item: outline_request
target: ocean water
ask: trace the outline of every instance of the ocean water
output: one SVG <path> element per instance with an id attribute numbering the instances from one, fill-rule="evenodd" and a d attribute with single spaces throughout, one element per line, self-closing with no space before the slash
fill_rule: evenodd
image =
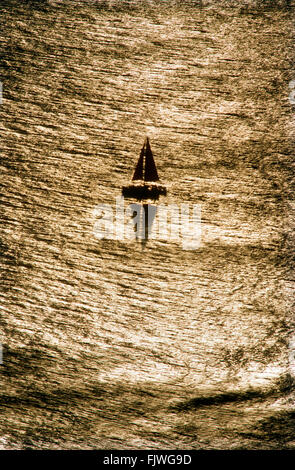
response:
<path id="1" fill-rule="evenodd" d="M 293 2 L 258 2 L 98 1 L 26 1 L 1 1 L 1 77 L 3 92 L 1 107 L 1 272 L 1 323 L 2 365 L 0 443 L 3 449 L 270 449 L 294 448 L 295 438 L 293 325 L 291 316 L 294 279 L 292 258 L 294 210 L 292 183 L 294 111 L 289 84 L 293 78 Z M 136 201 L 123 201 L 125 236 L 117 236 L 100 223 L 103 204 L 115 213 L 123 185 L 129 182 L 145 136 L 149 136 L 161 180 L 166 184 L 169 193 L 151 206 L 177 207 L 199 208 L 198 243 L 191 249 L 185 249 L 181 225 L 171 224 L 171 231 L 158 237 L 140 238 L 134 232 L 128 206 Z"/>

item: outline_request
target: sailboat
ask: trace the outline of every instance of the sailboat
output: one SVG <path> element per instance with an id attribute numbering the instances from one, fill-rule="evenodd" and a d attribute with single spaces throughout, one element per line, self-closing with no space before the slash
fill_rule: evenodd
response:
<path id="1" fill-rule="evenodd" d="M 131 184 L 122 188 L 122 195 L 125 197 L 130 197 L 140 199 L 158 199 L 160 195 L 166 195 L 167 191 L 166 187 L 160 184 L 157 170 L 152 151 L 150 145 L 148 137 L 146 137 L 133 175 Z"/>

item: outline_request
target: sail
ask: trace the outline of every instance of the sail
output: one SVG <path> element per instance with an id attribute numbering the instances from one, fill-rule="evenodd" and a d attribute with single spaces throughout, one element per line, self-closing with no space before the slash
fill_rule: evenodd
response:
<path id="1" fill-rule="evenodd" d="M 144 177 L 144 181 L 151 182 L 158 181 L 159 179 L 154 159 L 150 146 L 148 137 L 147 139 L 146 137 L 145 154 L 145 166 Z"/>
<path id="2" fill-rule="evenodd" d="M 140 156 L 135 169 L 132 179 L 133 181 L 136 180 L 143 180 L 143 172 L 144 154 L 144 145 L 141 150 Z"/>
<path id="3" fill-rule="evenodd" d="M 122 187 L 122 195 L 125 197 L 135 198 L 138 200 L 144 200 L 149 199 L 158 200 L 160 195 L 166 196 L 167 192 L 166 187 L 160 184 L 150 184 L 159 181 L 158 173 L 156 167 L 153 155 L 150 146 L 148 137 L 146 138 L 136 165 L 132 179 L 133 183 Z"/>

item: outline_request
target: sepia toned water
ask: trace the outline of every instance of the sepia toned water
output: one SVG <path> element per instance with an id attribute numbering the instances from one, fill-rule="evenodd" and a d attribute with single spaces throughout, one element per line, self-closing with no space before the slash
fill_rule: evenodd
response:
<path id="1" fill-rule="evenodd" d="M 294 369 L 291 308 L 294 280 L 292 269 L 292 179 L 294 106 L 289 98 L 293 58 L 293 2 L 275 2 L 80 1 L 32 2 L 2 0 L 1 73 L 4 94 L 1 106 L 1 272 L 1 339 L 2 345 L 0 442 L 3 449 L 270 449 L 295 448 Z M 167 185 L 168 195 L 158 203 L 179 207 L 182 203 L 201 208 L 201 238 L 197 249 L 183 249 L 182 238 L 147 239 L 100 237 L 94 231 L 99 207 L 105 203 L 114 208 L 122 186 L 129 182 L 146 134 L 150 139 L 161 180 Z"/>

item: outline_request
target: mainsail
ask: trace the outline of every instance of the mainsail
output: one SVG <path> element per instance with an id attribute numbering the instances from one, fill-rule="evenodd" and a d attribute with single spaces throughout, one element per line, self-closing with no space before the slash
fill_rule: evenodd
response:
<path id="1" fill-rule="evenodd" d="M 135 169 L 134 174 L 132 178 L 133 182 L 135 180 L 143 180 L 143 174 L 144 156 L 144 145 L 143 148 L 141 150 L 140 156 Z"/>
<path id="2" fill-rule="evenodd" d="M 145 165 L 144 180 L 148 182 L 152 182 L 160 180 L 159 179 L 154 159 L 150 146 L 148 137 L 146 140 L 146 149 L 145 156 L 146 154 Z"/>
<path id="3" fill-rule="evenodd" d="M 159 181 L 159 179 L 154 159 L 150 146 L 148 137 L 147 137 L 141 150 L 140 156 L 138 161 L 133 175 L 132 180 L 142 180 L 148 182 L 152 182 Z"/>

